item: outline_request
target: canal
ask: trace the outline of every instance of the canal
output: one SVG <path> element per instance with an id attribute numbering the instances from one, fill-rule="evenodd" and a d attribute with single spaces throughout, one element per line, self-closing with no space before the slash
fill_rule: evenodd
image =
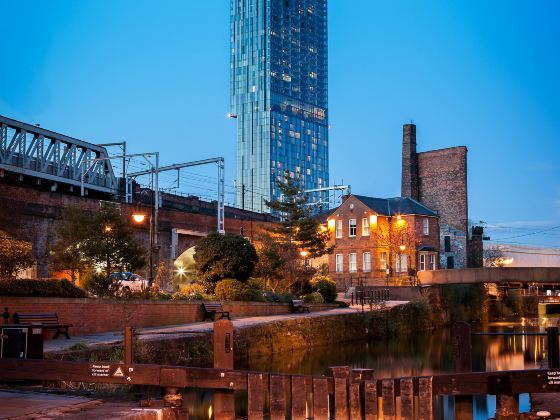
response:
<path id="1" fill-rule="evenodd" d="M 453 372 L 450 329 L 442 329 L 431 334 L 423 332 L 412 336 L 395 337 L 387 340 L 343 343 L 336 346 L 318 347 L 308 350 L 295 351 L 259 358 L 253 358 L 236 363 L 235 368 L 257 371 L 310 374 L 324 374 L 329 366 L 347 365 L 356 368 L 367 368 L 374 369 L 376 378 L 419 376 Z M 546 368 L 546 337 L 538 336 L 472 336 L 473 371 L 492 371 Z M 191 418 L 202 419 L 209 419 L 212 412 L 212 394 L 208 392 L 190 392 L 185 395 L 186 408 Z M 491 323 L 483 327 L 473 327 L 473 331 L 523 331 L 528 332 L 545 331 L 537 319 L 523 320 L 518 321 Z M 490 395 L 480 395 L 473 398 L 473 414 L 475 419 L 486 419 L 493 416 L 495 409 L 495 397 Z M 441 397 L 436 402 L 436 411 L 441 419 L 450 420 L 454 418 L 454 397 Z M 530 410 L 529 394 L 522 394 L 519 401 L 521 413 Z M 236 412 L 242 415 L 245 411 L 243 399 L 241 395 L 236 400 Z"/>

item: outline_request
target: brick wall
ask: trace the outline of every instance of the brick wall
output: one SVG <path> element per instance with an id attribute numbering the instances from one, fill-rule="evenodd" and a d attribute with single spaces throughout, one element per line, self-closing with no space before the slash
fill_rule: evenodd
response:
<path id="1" fill-rule="evenodd" d="M 76 336 L 114 331 L 122 331 L 125 325 L 130 325 L 136 328 L 184 324 L 202 321 L 202 315 L 201 302 L 161 301 L 129 301 L 94 299 L 38 298 L 11 297 L 1 296 L 0 301 L 1 308 L 8 307 L 9 313 L 13 315 L 17 312 L 57 312 L 62 323 L 70 323 L 74 325 L 70 330 L 70 336 Z M 286 314 L 291 312 L 290 304 L 284 303 L 244 302 L 227 302 L 223 304 L 225 310 L 230 310 L 232 318 Z M 310 311 L 316 311 L 336 308 L 337 304 L 310 304 Z"/>

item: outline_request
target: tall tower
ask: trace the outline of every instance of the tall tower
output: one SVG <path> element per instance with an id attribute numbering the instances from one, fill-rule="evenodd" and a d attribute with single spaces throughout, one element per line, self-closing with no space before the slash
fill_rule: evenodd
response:
<path id="1" fill-rule="evenodd" d="M 276 182 L 283 178 L 285 172 L 295 179 L 299 179 L 304 190 L 329 186 L 328 137 L 327 0 L 231 0 L 231 114 L 237 118 L 237 205 L 245 209 L 262 212 L 268 211 L 264 201 L 280 197 Z M 309 198 L 313 201 L 319 201 L 321 194 L 315 193 Z"/>

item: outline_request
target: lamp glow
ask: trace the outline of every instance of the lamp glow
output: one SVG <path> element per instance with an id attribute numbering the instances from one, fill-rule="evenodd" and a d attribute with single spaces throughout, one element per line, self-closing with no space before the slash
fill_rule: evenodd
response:
<path id="1" fill-rule="evenodd" d="M 404 251 L 406 248 L 406 246 L 404 245 L 400 245 L 399 247 L 401 251 Z"/>
<path id="2" fill-rule="evenodd" d="M 132 218 L 135 223 L 141 223 L 145 221 L 146 215 L 141 213 L 136 213 L 132 215 Z"/>
<path id="3" fill-rule="evenodd" d="M 308 254 L 308 252 L 306 251 L 301 251 L 300 254 L 303 258 L 306 258 Z"/>
<path id="4" fill-rule="evenodd" d="M 334 230 L 335 226 L 335 220 L 333 219 L 328 219 L 328 227 L 330 230 Z"/>

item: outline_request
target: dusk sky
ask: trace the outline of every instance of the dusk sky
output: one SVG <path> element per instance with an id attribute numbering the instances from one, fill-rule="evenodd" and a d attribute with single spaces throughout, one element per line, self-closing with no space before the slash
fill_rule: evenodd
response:
<path id="1" fill-rule="evenodd" d="M 400 195 L 402 124 L 412 121 L 417 125 L 419 151 L 462 145 L 468 146 L 469 217 L 474 221 L 486 221 L 491 239 L 511 243 L 560 247 L 560 1 L 413 1 L 329 0 L 329 98 L 331 183 L 349 183 L 356 194 L 387 197 Z M 235 120 L 229 120 L 229 28 L 230 8 L 228 0 L 134 1 L 113 0 L 69 1 L 1 1 L 3 21 L 0 30 L 0 114 L 95 143 L 126 140 L 130 152 L 160 151 L 163 165 L 219 156 L 226 158 L 226 181 L 230 192 L 235 178 Z M 203 170 L 193 180 L 183 179 L 182 192 L 193 192 L 197 180 L 204 184 L 209 197 L 216 188 Z"/>

